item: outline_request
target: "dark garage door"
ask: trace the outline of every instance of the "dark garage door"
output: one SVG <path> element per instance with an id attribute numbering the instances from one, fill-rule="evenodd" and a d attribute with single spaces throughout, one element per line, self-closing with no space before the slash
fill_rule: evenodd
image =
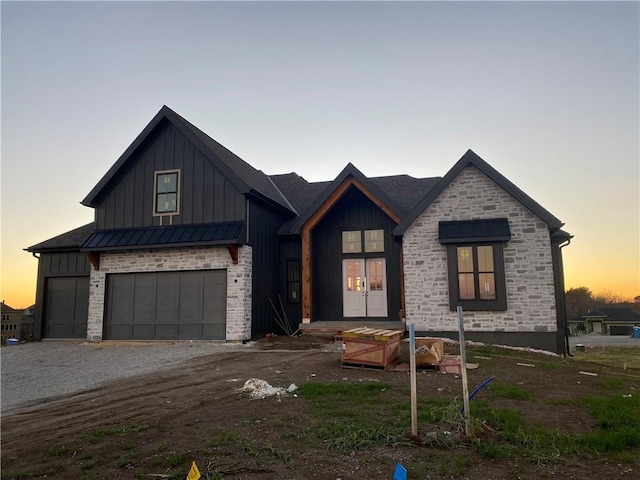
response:
<path id="1" fill-rule="evenodd" d="M 46 279 L 44 322 L 43 336 L 50 338 L 85 338 L 87 331 L 88 303 L 89 289 L 89 276 L 83 277 L 52 277 Z"/>
<path id="2" fill-rule="evenodd" d="M 112 274 L 108 276 L 107 287 L 107 302 L 104 339 L 213 339 L 224 340 L 226 336 L 226 270 L 203 270 L 197 271 L 150 273 Z"/>
<path id="3" fill-rule="evenodd" d="M 632 328 L 634 328 L 630 325 L 626 326 L 627 325 L 610 325 L 610 335 L 625 335 L 630 336 L 632 332 Z"/>

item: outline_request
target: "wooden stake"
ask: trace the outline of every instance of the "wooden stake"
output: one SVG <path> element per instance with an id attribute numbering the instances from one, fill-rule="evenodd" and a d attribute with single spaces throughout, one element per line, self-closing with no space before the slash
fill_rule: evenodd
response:
<path id="1" fill-rule="evenodd" d="M 410 324 L 410 350 L 409 354 L 410 358 L 410 372 L 411 394 L 411 434 L 416 438 L 418 434 L 417 419 L 417 378 L 416 371 L 415 348 L 415 324 Z"/>
<path id="2" fill-rule="evenodd" d="M 465 422 L 465 433 L 467 437 L 471 436 L 470 414 L 469 401 L 468 384 L 466 364 L 466 355 L 464 333 L 464 325 L 463 320 L 462 307 L 458 306 L 457 310 L 459 322 L 459 336 L 461 364 L 461 369 L 463 389 L 463 399 Z"/>

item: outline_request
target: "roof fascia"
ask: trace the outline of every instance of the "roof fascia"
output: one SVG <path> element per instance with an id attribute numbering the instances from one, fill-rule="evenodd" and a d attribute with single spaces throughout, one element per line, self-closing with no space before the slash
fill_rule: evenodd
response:
<path id="1" fill-rule="evenodd" d="M 323 211 L 319 218 L 316 218 L 316 223 L 323 217 L 325 213 L 333 207 L 346 191 L 348 187 L 352 185 L 359 189 L 368 198 L 377 205 L 391 218 L 398 223 L 401 221 L 404 211 L 382 190 L 356 168 L 353 164 L 349 163 L 336 178 L 323 191 L 307 210 L 304 215 L 300 216 L 290 227 L 288 232 L 281 232 L 292 234 L 300 233 L 301 228 L 312 218 L 317 217 L 319 211 Z"/>
<path id="2" fill-rule="evenodd" d="M 471 166 L 476 168 L 539 218 L 546 223 L 550 230 L 554 232 L 561 228 L 564 224 L 558 219 L 480 157 L 469 149 L 447 173 L 425 196 L 394 230 L 393 235 L 402 236 L 407 229 L 453 181 L 464 169 Z"/>
<path id="3" fill-rule="evenodd" d="M 149 123 L 125 151 L 112 166 L 80 204 L 91 207 L 96 207 L 96 199 L 102 191 L 142 144 L 147 139 L 163 120 L 167 120 L 215 165 L 231 182 L 237 186 L 242 193 L 246 193 L 250 190 L 247 184 L 221 160 L 218 157 L 210 148 L 195 135 L 190 126 L 183 118 L 168 107 L 165 104 Z"/>

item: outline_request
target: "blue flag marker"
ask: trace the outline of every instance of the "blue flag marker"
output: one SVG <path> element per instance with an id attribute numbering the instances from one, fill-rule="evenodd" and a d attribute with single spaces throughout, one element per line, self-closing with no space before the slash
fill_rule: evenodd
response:
<path id="1" fill-rule="evenodd" d="M 407 480 L 407 471 L 403 465 L 397 462 L 396 466 L 392 480 Z"/>

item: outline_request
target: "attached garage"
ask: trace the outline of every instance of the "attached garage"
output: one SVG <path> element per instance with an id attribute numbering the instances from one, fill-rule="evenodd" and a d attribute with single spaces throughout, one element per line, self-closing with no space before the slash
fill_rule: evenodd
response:
<path id="1" fill-rule="evenodd" d="M 113 340 L 133 339 L 137 340 L 156 339 L 201 339 L 226 340 L 226 330 L 227 271 L 223 269 L 211 270 L 111 274 L 107 275 L 106 309 L 103 338 Z"/>
<path id="2" fill-rule="evenodd" d="M 631 325 L 609 325 L 609 331 L 610 335 L 617 335 L 630 336 L 633 330 L 633 326 Z"/>
<path id="3" fill-rule="evenodd" d="M 45 307 L 43 315 L 43 337 L 52 338 L 86 338 L 87 331 L 89 276 L 69 276 L 67 277 L 47 277 L 45 283 Z"/>

